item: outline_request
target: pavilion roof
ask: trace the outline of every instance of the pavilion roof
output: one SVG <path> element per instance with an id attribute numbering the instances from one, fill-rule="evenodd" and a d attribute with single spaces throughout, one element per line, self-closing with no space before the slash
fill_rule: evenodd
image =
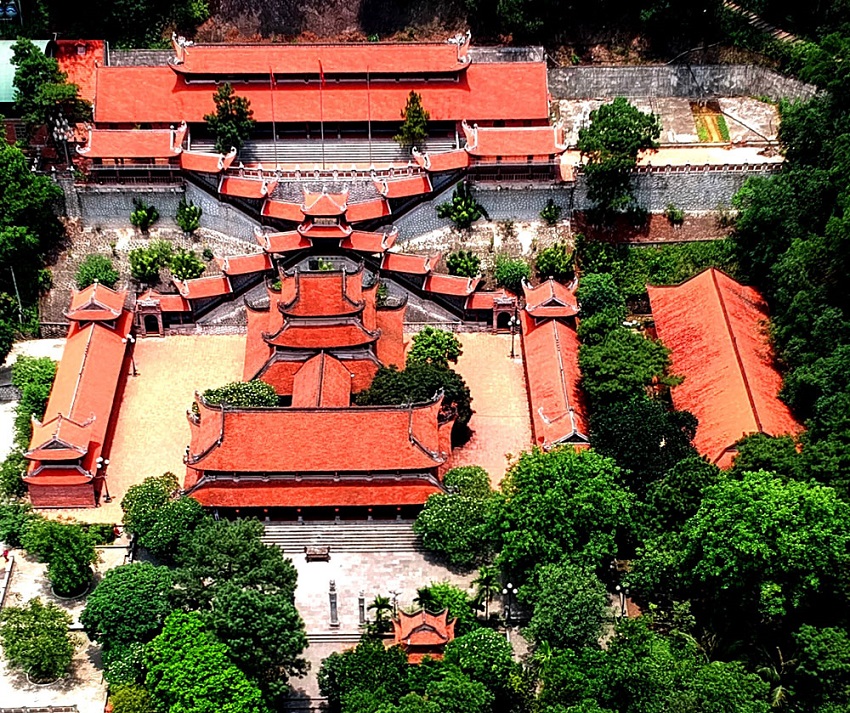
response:
<path id="1" fill-rule="evenodd" d="M 223 273 L 229 276 L 248 274 L 253 273 L 267 271 L 272 269 L 272 262 L 270 256 L 265 252 L 251 254 L 225 257 L 221 258 L 217 257 L 216 261 Z"/>
<path id="2" fill-rule="evenodd" d="M 180 294 L 168 293 L 161 293 L 153 289 L 149 289 L 138 297 L 135 304 L 139 306 L 147 302 L 155 302 L 159 303 L 161 311 L 166 313 L 181 312 L 187 312 L 191 311 L 191 307 L 188 301 Z"/>
<path id="3" fill-rule="evenodd" d="M 236 156 L 236 150 L 234 149 L 227 154 L 202 152 L 185 150 L 180 153 L 180 165 L 182 169 L 191 171 L 211 173 L 217 173 L 229 169 L 233 162 Z"/>
<path id="4" fill-rule="evenodd" d="M 497 291 L 481 291 L 473 292 L 467 299 L 465 306 L 465 310 L 493 310 L 496 302 L 500 300 L 510 300 L 515 304 L 517 299 L 508 293 L 504 289 Z"/>
<path id="5" fill-rule="evenodd" d="M 426 170 L 432 172 L 437 172 L 462 169 L 470 166 L 470 154 L 464 149 L 458 149 L 445 152 L 431 153 L 432 152 L 420 153 L 414 148 L 413 152 L 413 156 L 416 163 Z"/>
<path id="6" fill-rule="evenodd" d="M 299 250 L 308 248 L 312 246 L 312 242 L 309 238 L 305 237 L 299 232 L 294 231 L 274 232 L 255 232 L 255 237 L 259 243 L 267 253 L 276 253 L 293 252 Z"/>
<path id="7" fill-rule="evenodd" d="M 447 454 L 441 452 L 438 419 L 442 399 L 438 397 L 431 403 L 394 407 L 294 408 L 223 409 L 208 406 L 199 398 L 200 424 L 189 422 L 192 434 L 187 463 L 193 470 L 248 473 L 365 473 L 409 471 L 429 472 L 446 462 Z M 285 439 L 270 438 L 269 434 L 287 434 Z"/>
<path id="8" fill-rule="evenodd" d="M 526 303 L 525 310 L 536 319 L 558 317 L 572 317 L 578 314 L 579 308 L 575 295 L 576 284 L 574 281 L 569 287 L 550 278 L 533 287 L 528 283 L 524 281 L 522 287 Z"/>
<path id="9" fill-rule="evenodd" d="M 172 278 L 175 285 L 182 296 L 189 300 L 206 299 L 232 293 L 232 288 L 227 275 L 218 275 L 216 276 L 204 277 L 182 281 L 176 278 Z"/>
<path id="10" fill-rule="evenodd" d="M 305 218 L 300 205 L 296 203 L 267 198 L 263 204 L 262 211 L 263 216 L 299 223 Z"/>
<path id="11" fill-rule="evenodd" d="M 338 194 L 328 193 L 324 191 L 316 193 L 310 192 L 305 189 L 304 194 L 304 198 L 301 208 L 304 215 L 321 217 L 330 216 L 338 216 L 344 214 L 347 208 L 348 200 L 348 191 Z"/>
<path id="12" fill-rule="evenodd" d="M 332 225 L 324 225 L 318 224 L 312 219 L 306 220 L 296 228 L 297 231 L 310 239 L 316 238 L 341 240 L 350 235 L 353 230 L 351 226 L 343 223 L 339 223 Z"/>
<path id="13" fill-rule="evenodd" d="M 86 145 L 77 147 L 77 152 L 87 158 L 135 158 L 164 159 L 176 157 L 182 152 L 182 145 L 187 129 L 184 122 L 178 129 L 137 129 L 123 130 L 89 129 Z"/>
<path id="14" fill-rule="evenodd" d="M 340 245 L 343 249 L 347 249 L 371 254 L 382 253 L 392 248 L 396 241 L 398 234 L 398 229 L 394 227 L 383 232 L 376 232 L 354 231 L 341 241 Z"/>
<path id="15" fill-rule="evenodd" d="M 350 348 L 374 343 L 380 337 L 380 331 L 372 332 L 366 329 L 357 318 L 346 318 L 333 324 L 317 323 L 306 323 L 302 321 L 287 321 L 278 332 L 265 337 L 267 343 L 272 346 L 294 349 L 311 349 Z"/>
<path id="16" fill-rule="evenodd" d="M 449 612 L 445 609 L 437 614 L 432 614 L 424 610 L 414 613 L 409 613 L 399 610 L 397 617 L 393 619 L 394 639 L 395 643 L 405 648 L 443 646 L 455 637 L 455 630 L 456 619 L 448 620 Z"/>
<path id="17" fill-rule="evenodd" d="M 456 72 L 468 66 L 467 43 L 430 42 L 426 43 L 361 43 L 315 44 L 194 44 L 175 47 L 177 56 L 169 63 L 175 71 L 184 74 L 225 75 L 275 75 L 324 76 L 364 75 L 368 72 L 377 75 L 427 74 Z"/>
<path id="18" fill-rule="evenodd" d="M 256 199 L 260 199 L 264 198 L 272 193 L 277 185 L 277 181 L 264 179 L 224 175 L 220 178 L 218 191 L 224 195 L 245 198 Z"/>
<path id="19" fill-rule="evenodd" d="M 349 406 L 351 399 L 351 385 L 352 375 L 338 359 L 324 352 L 320 353 L 306 361 L 299 371 L 295 374 L 292 391 L 292 408 L 324 408 Z"/>
<path id="20" fill-rule="evenodd" d="M 699 419 L 694 444 L 700 453 L 721 467 L 731 467 L 737 441 L 748 434 L 761 433 L 776 436 L 799 433 L 802 428 L 778 396 L 783 381 L 774 364 L 765 325 L 768 319 L 767 305 L 758 291 L 742 285 L 718 270 L 709 268 L 692 279 L 673 287 L 647 287 L 659 338 L 671 350 L 672 372 L 684 376 L 684 381 L 672 390 L 673 402 L 677 409 L 690 411 Z"/>
<path id="21" fill-rule="evenodd" d="M 464 121 L 462 127 L 467 141 L 465 149 L 470 155 L 479 157 L 514 156 L 533 156 L 554 155 L 562 153 L 567 149 L 562 126 L 513 127 L 480 127 L 476 124 L 471 126 Z"/>
<path id="22" fill-rule="evenodd" d="M 399 198 L 430 193 L 432 190 L 432 186 L 429 176 L 423 173 L 417 175 L 405 176 L 398 178 L 375 178 L 374 183 L 377 191 L 383 196 L 387 198 Z"/>
<path id="23" fill-rule="evenodd" d="M 381 269 L 391 271 L 410 274 L 425 275 L 432 272 L 442 256 L 440 253 L 430 256 L 426 256 L 400 253 L 401 252 L 386 252 L 383 257 L 381 264 Z"/>
<path id="24" fill-rule="evenodd" d="M 449 275 L 431 272 L 426 277 L 423 287 L 424 291 L 444 295 L 465 297 L 471 295 L 480 284 L 481 278 L 477 277 L 472 278 Z"/>
<path id="25" fill-rule="evenodd" d="M 298 317 L 325 317 L 351 315 L 361 312 L 365 306 L 362 297 L 362 280 L 363 272 L 362 267 L 351 274 L 345 270 L 313 271 L 299 270 L 281 275 L 281 293 L 291 292 L 294 297 L 290 300 L 281 299 L 279 309 L 284 315 Z"/>
<path id="26" fill-rule="evenodd" d="M 580 387 L 580 375 L 578 363 L 579 342 L 575 330 L 570 326 L 556 319 L 548 319 L 538 324 L 528 312 L 522 311 L 520 318 L 526 379 L 531 410 L 534 443 L 546 449 L 562 443 L 588 444 L 588 422 L 584 400 Z"/>
<path id="27" fill-rule="evenodd" d="M 26 457 L 32 460 L 48 461 L 55 460 L 63 461 L 80 459 L 87 453 L 92 437 L 92 425 L 96 417 L 93 415 L 85 421 L 79 423 L 59 412 L 50 420 L 43 422 L 34 421 L 30 449 L 25 453 Z"/>
<path id="28" fill-rule="evenodd" d="M 117 319 L 122 313 L 127 296 L 127 291 L 116 291 L 102 284 L 96 282 L 82 290 L 72 290 L 71 302 L 68 311 L 64 314 L 70 321 L 111 321 Z"/>
<path id="29" fill-rule="evenodd" d="M 546 62 L 542 62 L 474 63 L 453 82 L 429 82 L 413 78 L 390 82 L 372 82 L 368 88 L 365 80 L 326 83 L 322 88 L 319 82 L 278 82 L 272 90 L 267 83 L 234 83 L 237 93 L 250 101 L 255 121 L 271 123 L 273 116 L 279 122 L 355 122 L 397 122 L 411 90 L 419 93 L 432 121 L 489 120 L 522 120 L 548 122 L 549 110 Z M 192 123 L 202 123 L 204 115 L 214 111 L 213 92 L 207 83 L 187 83 L 170 68 L 161 66 L 103 66 L 97 69 L 97 95 L 95 105 L 95 121 L 99 123 L 167 123 L 182 120 Z M 522 88 L 521 98 L 517 94 L 517 86 Z"/>

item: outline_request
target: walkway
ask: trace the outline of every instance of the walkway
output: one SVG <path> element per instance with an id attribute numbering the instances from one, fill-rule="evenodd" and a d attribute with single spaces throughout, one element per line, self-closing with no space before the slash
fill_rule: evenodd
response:
<path id="1" fill-rule="evenodd" d="M 771 35 L 776 39 L 791 44 L 799 44 L 805 41 L 795 35 L 784 31 L 764 21 L 761 17 L 754 13 L 741 7 L 730 0 L 723 0 L 724 7 L 741 16 L 752 26 L 757 29 Z"/>

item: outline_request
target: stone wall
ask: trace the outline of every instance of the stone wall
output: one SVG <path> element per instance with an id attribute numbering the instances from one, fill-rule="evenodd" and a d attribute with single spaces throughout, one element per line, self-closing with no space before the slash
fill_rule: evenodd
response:
<path id="1" fill-rule="evenodd" d="M 255 243 L 254 230 L 261 224 L 235 207 L 218 200 L 199 187 L 187 182 L 186 187 L 186 198 L 202 208 L 201 226 L 206 227 L 221 233 L 244 240 L 251 243 Z"/>
<path id="2" fill-rule="evenodd" d="M 603 99 L 621 96 L 633 98 L 642 97 L 675 97 L 697 99 L 709 97 L 764 96 L 776 101 L 780 99 L 809 99 L 817 93 L 816 87 L 765 68 L 751 65 L 647 65 L 643 66 L 589 66 L 561 67 L 549 70 L 549 91 L 555 99 Z"/>

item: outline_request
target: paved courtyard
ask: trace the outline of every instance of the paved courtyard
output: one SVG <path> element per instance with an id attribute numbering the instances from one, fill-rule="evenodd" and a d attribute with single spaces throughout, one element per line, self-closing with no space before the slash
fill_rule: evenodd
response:
<path id="1" fill-rule="evenodd" d="M 473 398 L 472 405 L 475 412 L 470 422 L 473 435 L 469 442 L 453 453 L 453 465 L 480 465 L 490 473 L 492 487 L 496 488 L 504 476 L 510 461 L 531 445 L 530 416 L 522 362 L 522 353 L 519 334 L 515 338 L 515 358 L 511 360 L 511 338 L 510 334 L 464 333 L 459 335 L 464 351 L 457 365 L 457 370 L 467 382 Z"/>

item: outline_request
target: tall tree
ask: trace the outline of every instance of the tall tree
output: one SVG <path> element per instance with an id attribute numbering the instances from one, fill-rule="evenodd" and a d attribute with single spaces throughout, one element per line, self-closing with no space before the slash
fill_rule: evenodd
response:
<path id="1" fill-rule="evenodd" d="M 203 116 L 209 128 L 216 137 L 215 150 L 221 153 L 227 153 L 232 148 L 240 149 L 246 139 L 250 136 L 255 124 L 248 99 L 237 95 L 231 84 L 226 83 L 219 87 L 213 97 L 216 112 Z"/>
<path id="2" fill-rule="evenodd" d="M 424 143 L 428 136 L 428 121 L 430 117 L 429 112 L 423 107 L 421 95 L 412 90 L 407 99 L 406 104 L 401 113 L 402 122 L 397 135 L 393 138 L 404 148 L 421 147 Z"/>

